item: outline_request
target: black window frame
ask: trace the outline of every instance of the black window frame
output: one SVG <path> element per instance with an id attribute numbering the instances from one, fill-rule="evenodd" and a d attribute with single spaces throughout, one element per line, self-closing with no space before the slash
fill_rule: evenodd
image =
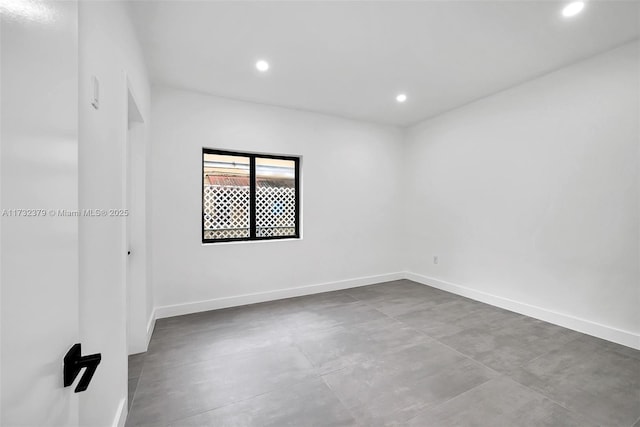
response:
<path id="1" fill-rule="evenodd" d="M 203 147 L 201 158 L 201 192 L 200 196 L 201 200 L 201 239 L 203 244 L 230 242 L 273 240 L 294 239 L 300 239 L 300 156 L 281 155 L 261 153 L 254 153 L 233 151 L 207 148 Z M 241 237 L 218 239 L 205 239 L 205 218 L 204 195 L 204 154 L 224 155 L 244 157 L 250 159 L 249 176 L 250 189 L 249 222 L 249 237 Z M 283 236 L 274 236 L 256 237 L 256 158 L 264 158 L 281 160 L 294 161 L 295 175 L 294 185 L 295 193 L 295 235 Z"/>

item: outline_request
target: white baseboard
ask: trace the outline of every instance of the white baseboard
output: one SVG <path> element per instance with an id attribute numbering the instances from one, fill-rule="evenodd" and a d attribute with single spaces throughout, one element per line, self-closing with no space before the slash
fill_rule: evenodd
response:
<path id="1" fill-rule="evenodd" d="M 119 404 L 112 426 L 115 427 L 124 427 L 126 422 L 127 414 L 127 398 L 122 398 Z"/>
<path id="2" fill-rule="evenodd" d="M 554 324 L 626 346 L 640 350 L 640 334 L 605 325 L 581 318 L 516 301 L 456 284 L 410 272 L 399 272 L 387 274 L 377 275 L 312 285 L 268 291 L 187 303 L 156 307 L 147 327 L 147 340 L 150 340 L 157 319 L 244 305 L 351 288 L 402 279 L 406 279 L 459 295 Z"/>
<path id="3" fill-rule="evenodd" d="M 148 320 L 145 330 L 136 337 L 127 337 L 131 341 L 128 345 L 128 355 L 132 355 L 147 352 L 149 344 L 155 325 L 156 318 L 155 317 L 155 310 L 154 310 Z"/>
<path id="4" fill-rule="evenodd" d="M 345 289 L 402 279 L 405 274 L 398 272 L 373 276 L 363 277 L 333 282 L 284 289 L 219 298 L 203 301 L 155 307 L 155 317 L 159 319 L 164 318 L 206 311 L 276 300 L 313 294 Z"/>
<path id="5" fill-rule="evenodd" d="M 149 344 L 155 328 L 156 320 L 156 309 L 154 308 L 148 322 L 147 327 L 146 343 L 145 350 L 146 351 L 148 350 Z"/>
<path id="6" fill-rule="evenodd" d="M 632 332 L 623 330 L 566 314 L 553 311 L 487 293 L 456 284 L 409 272 L 404 272 L 404 278 L 416 282 L 482 302 L 557 325 L 633 348 L 640 350 L 640 335 Z"/>

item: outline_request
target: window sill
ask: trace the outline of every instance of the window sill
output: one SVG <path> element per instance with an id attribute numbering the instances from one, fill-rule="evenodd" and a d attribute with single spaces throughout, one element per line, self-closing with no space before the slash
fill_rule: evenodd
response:
<path id="1" fill-rule="evenodd" d="M 214 242 L 207 242 L 205 243 L 201 242 L 201 246 L 220 246 L 224 245 L 247 244 L 255 244 L 283 242 L 302 241 L 303 237 L 296 238 L 292 237 L 292 238 L 273 239 L 253 240 L 246 240 L 232 241 L 224 242 L 226 241 Z"/>

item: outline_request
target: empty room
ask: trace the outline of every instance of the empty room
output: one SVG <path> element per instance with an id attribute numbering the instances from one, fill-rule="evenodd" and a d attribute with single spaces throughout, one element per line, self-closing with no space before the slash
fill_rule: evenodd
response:
<path id="1" fill-rule="evenodd" d="M 640 2 L 610 0 L 412 1 L 0 0 L 0 238 L 0 426 L 5 427 L 468 427 L 640 427 Z"/>

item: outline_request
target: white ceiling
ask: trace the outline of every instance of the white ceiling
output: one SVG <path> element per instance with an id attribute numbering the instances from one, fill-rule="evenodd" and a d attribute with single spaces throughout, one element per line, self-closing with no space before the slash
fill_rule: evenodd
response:
<path id="1" fill-rule="evenodd" d="M 383 1 L 363 2 L 300 1 L 295 2 L 139 1 L 131 6 L 153 82 L 233 98 L 326 113 L 388 124 L 408 125 L 640 37 L 640 3 L 590 0 L 582 14 L 569 19 L 561 17 L 562 1 L 440 1 L 418 2 Z M 253 67 L 257 59 L 267 59 L 272 68 L 262 75 Z M 406 91 L 409 100 L 403 104 L 395 103 L 395 94 Z"/>

